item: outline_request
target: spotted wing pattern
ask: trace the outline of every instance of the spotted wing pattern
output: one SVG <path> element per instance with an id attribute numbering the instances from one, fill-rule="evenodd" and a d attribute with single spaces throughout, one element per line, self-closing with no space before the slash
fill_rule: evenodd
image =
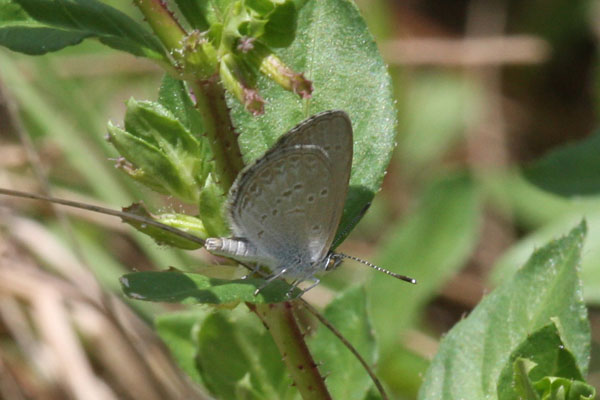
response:
<path id="1" fill-rule="evenodd" d="M 290 270 L 285 276 L 305 276 L 313 264 L 323 261 L 329 250 L 341 218 L 349 181 L 352 157 L 352 131 L 349 119 L 343 111 L 328 111 L 309 118 L 284 135 L 266 154 L 240 173 L 233 185 L 228 198 L 231 225 L 234 236 L 244 238 L 257 247 L 259 253 L 267 255 L 271 260 L 268 265 L 273 269 L 286 267 Z"/>
<path id="2" fill-rule="evenodd" d="M 333 182 L 332 189 L 335 194 L 335 201 L 342 204 L 335 209 L 335 227 L 331 232 L 331 237 L 328 241 L 328 247 L 331 245 L 343 213 L 343 207 L 347 195 L 353 156 L 353 134 L 351 122 L 346 112 L 339 110 L 332 110 L 319 113 L 303 121 L 280 138 L 272 149 L 298 144 L 318 146 L 324 150 L 333 165 Z"/>
<path id="3" fill-rule="evenodd" d="M 328 251 L 328 239 L 333 221 L 335 203 L 333 201 L 331 164 L 322 150 L 314 146 L 295 145 L 265 156 L 240 178 L 231 208 L 232 228 L 236 236 L 245 238 L 257 247 L 260 252 L 267 254 L 272 258 L 271 268 L 282 266 L 302 268 L 322 259 Z"/>

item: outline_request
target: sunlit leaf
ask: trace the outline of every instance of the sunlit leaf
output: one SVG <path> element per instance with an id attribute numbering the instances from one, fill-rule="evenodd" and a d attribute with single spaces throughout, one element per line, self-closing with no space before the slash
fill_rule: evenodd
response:
<path id="1" fill-rule="evenodd" d="M 553 321 L 559 325 L 562 340 L 573 355 L 582 374 L 587 372 L 590 353 L 590 329 L 586 310 L 581 291 L 581 283 L 577 272 L 587 225 L 583 221 L 566 236 L 551 242 L 533 253 L 527 264 L 520 269 L 512 279 L 503 284 L 481 301 L 468 317 L 460 322 L 442 339 L 439 350 L 432 362 L 420 392 L 419 399 L 481 399 L 495 396 L 500 374 L 511 354 L 531 333 Z"/>
<path id="2" fill-rule="evenodd" d="M 208 317 L 203 323 L 198 335 L 198 365 L 205 384 L 219 399 L 233 400 L 244 399 L 289 399 L 297 392 L 295 388 L 291 386 L 291 380 L 283 365 L 280 354 L 271 337 L 265 329 L 258 318 L 243 307 L 239 307 L 233 312 L 218 312 Z"/>
<path id="3" fill-rule="evenodd" d="M 262 303 L 275 303 L 289 300 L 287 293 L 291 287 L 284 282 L 279 280 L 272 282 L 265 287 L 255 296 L 253 292 L 262 287 L 265 281 L 261 279 L 248 279 L 228 280 L 212 278 L 203 275 L 192 273 L 185 273 L 177 271 L 153 271 L 151 272 L 134 272 L 121 277 L 122 290 L 130 298 L 140 300 L 162 302 L 192 304 L 234 304 L 239 302 Z M 297 296 L 300 292 L 296 288 L 291 297 Z"/>
<path id="4" fill-rule="evenodd" d="M 326 381 L 327 386 L 333 398 L 362 400 L 373 383 L 364 368 L 339 339 L 324 326 L 320 326 L 316 336 L 309 342 L 316 360 L 323 363 L 321 370 L 327 371 L 328 377 Z M 367 311 L 366 294 L 362 287 L 357 287 L 343 293 L 328 305 L 324 312 L 324 317 L 335 326 L 373 368 L 376 360 L 376 344 Z"/>
<path id="5" fill-rule="evenodd" d="M 135 21 L 120 11 L 101 2 L 94 0 L 13 0 L 22 8 L 20 13 L 14 12 L 10 14 L 11 19 L 1 18 L 0 26 L 0 43 L 16 51 L 20 51 L 30 54 L 43 54 L 50 51 L 58 50 L 66 46 L 76 44 L 85 38 L 96 38 L 108 46 L 140 56 L 156 59 L 163 59 L 163 50 L 159 41 Z M 4 18 L 8 15 L 3 6 L 0 10 Z M 43 37 L 44 32 L 47 36 Z"/>
<path id="6" fill-rule="evenodd" d="M 241 133 L 239 141 L 246 164 L 262 155 L 283 134 L 306 117 L 328 109 L 341 109 L 347 112 L 351 118 L 354 131 L 354 149 L 353 172 L 341 229 L 358 214 L 379 188 L 395 144 L 396 117 L 390 77 L 376 45 L 355 5 L 347 0 L 304 1 L 298 11 L 298 24 L 295 38 L 291 45 L 276 53 L 283 61 L 296 72 L 301 72 L 315 84 L 311 100 L 301 100 L 297 94 L 285 90 L 264 76 L 259 76 L 258 85 L 260 93 L 266 101 L 265 113 L 258 117 L 251 116 L 236 99 L 229 99 L 234 121 Z"/>
<path id="7" fill-rule="evenodd" d="M 556 149 L 523 170 L 525 177 L 538 186 L 548 191 L 565 196 L 600 195 L 600 156 L 600 133 L 597 132 L 585 140 Z"/>
<path id="8" fill-rule="evenodd" d="M 566 378 L 566 380 L 576 380 L 583 381 L 583 377 L 576 364 L 574 357 L 561 340 L 556 324 L 551 323 L 530 334 L 512 353 L 502 371 L 498 381 L 498 400 L 511 400 L 522 396 L 533 388 L 533 383 L 548 376 Z M 523 362 L 518 360 L 527 360 L 531 366 L 528 371 L 521 367 Z"/>

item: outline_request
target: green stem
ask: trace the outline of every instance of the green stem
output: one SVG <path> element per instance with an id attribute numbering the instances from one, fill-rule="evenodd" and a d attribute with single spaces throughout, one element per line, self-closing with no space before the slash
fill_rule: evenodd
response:
<path id="1" fill-rule="evenodd" d="M 146 19 L 153 31 L 166 48 L 171 51 L 182 47 L 182 40 L 186 37 L 187 33 L 168 9 L 164 1 L 158 0 L 134 0 L 134 4 L 138 7 Z"/>
<path id="2" fill-rule="evenodd" d="M 326 400 L 331 398 L 324 381 L 319 372 L 317 366 L 312 357 L 293 313 L 293 302 L 270 304 L 246 304 L 262 320 L 272 336 L 277 347 L 282 355 L 285 364 L 297 388 L 304 399 Z"/>
<path id="3" fill-rule="evenodd" d="M 271 304 L 254 304 L 246 303 L 248 307 L 258 315 L 267 327 L 283 358 L 285 365 L 304 399 L 331 399 L 329 393 L 304 340 L 302 333 L 293 314 L 291 302 Z M 195 94 L 197 107 L 202 115 L 205 126 L 206 133 L 209 139 L 223 188 L 229 188 L 231 184 L 243 166 L 243 162 L 237 141 L 237 137 L 230 119 L 229 110 L 226 105 L 223 89 L 216 75 L 213 79 L 196 82 L 191 85 Z"/>
<path id="4" fill-rule="evenodd" d="M 226 104 L 224 90 L 218 81 L 218 76 L 215 76 L 210 79 L 189 83 L 192 89 L 196 98 L 196 107 L 201 114 L 204 122 L 205 133 L 208 137 L 220 181 L 221 186 L 225 191 L 231 186 L 235 178 L 244 165 L 237 139 L 237 134 L 230 119 L 229 110 Z"/>
<path id="5" fill-rule="evenodd" d="M 293 314 L 293 302 L 271 304 L 247 304 L 250 309 L 254 311 L 267 327 L 282 355 L 285 364 L 296 386 L 304 399 L 326 400 L 331 398 L 321 376 L 305 342 L 304 337 Z M 186 79 L 196 98 L 196 106 L 202 117 L 206 134 L 209 141 L 222 188 L 226 190 L 231 186 L 244 165 L 237 139 L 237 134 L 233 126 L 225 99 L 224 90 L 218 79 L 218 73 L 207 79 L 203 79 L 196 75 L 196 79 Z M 134 4 L 139 8 L 154 32 L 175 60 L 179 59 L 175 53 L 183 48 L 187 34 L 161 0 L 134 0 Z"/>

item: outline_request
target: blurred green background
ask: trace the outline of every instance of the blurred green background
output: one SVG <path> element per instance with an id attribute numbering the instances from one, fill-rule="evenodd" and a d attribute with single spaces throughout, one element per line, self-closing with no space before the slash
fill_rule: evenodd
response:
<path id="1" fill-rule="evenodd" d="M 572 228 L 584 216 L 589 226 L 581 272 L 592 325 L 593 347 L 589 381 L 600 389 L 600 313 L 600 200 L 593 196 L 564 198 L 539 189 L 523 177 L 519 170 L 554 149 L 590 136 L 597 128 L 598 74 L 597 49 L 600 21 L 600 2 L 589 0 L 458 0 L 441 2 L 432 0 L 361 0 L 358 4 L 381 49 L 395 83 L 399 119 L 397 148 L 382 189 L 365 217 L 340 250 L 418 279 L 419 285 L 411 287 L 349 261 L 305 297 L 320 306 L 333 297 L 333 290 L 365 282 L 370 296 L 370 310 L 380 341 L 378 372 L 397 398 L 414 398 L 441 335 L 469 312 L 490 290 L 522 264 L 536 247 Z M 127 307 L 119 293 L 118 277 L 126 271 L 168 268 L 209 270 L 210 257 L 202 251 L 187 253 L 158 247 L 150 240 L 110 218 L 69 210 L 55 211 L 50 205 L 3 198 L 0 246 L 0 384 L 3 396 L 21 396 L 20 389 L 32 398 L 62 399 L 69 379 L 54 379 L 64 373 L 56 364 L 57 331 L 61 316 L 72 331 L 67 353 L 90 387 L 105 386 L 118 398 L 183 398 L 200 395 L 175 367 L 147 324 L 156 313 L 166 311 L 165 305 L 132 303 Z M 157 197 L 127 179 L 113 167 L 116 153 L 104 139 L 107 121 L 122 122 L 127 98 L 155 99 L 162 73 L 150 63 L 87 41 L 82 45 L 41 57 L 28 57 L 0 50 L 0 186 L 38 192 L 44 185 L 44 174 L 54 196 L 120 207 L 142 199 L 152 210 L 186 210 L 170 198 Z M 66 230 L 64 214 L 76 214 Z M 151 387 L 142 397 L 132 387 Z M 130 7 L 113 0 L 116 8 Z M 102 286 L 96 287 L 89 270 Z M 141 21 L 131 7 L 129 14 Z M 113 311 L 99 310 L 98 303 Z"/>

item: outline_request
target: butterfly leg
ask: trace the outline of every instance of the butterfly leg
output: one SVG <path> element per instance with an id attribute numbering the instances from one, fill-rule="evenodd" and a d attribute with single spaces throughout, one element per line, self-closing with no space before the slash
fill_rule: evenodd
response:
<path id="1" fill-rule="evenodd" d="M 304 277 L 297 279 L 293 282 L 292 283 L 291 287 L 286 294 L 288 298 L 292 298 L 292 295 L 294 291 L 298 288 L 299 284 L 310 279 L 313 283 L 307 288 L 299 291 L 301 292 L 296 296 L 293 298 L 297 298 L 300 297 L 309 290 L 311 289 L 320 283 L 319 279 L 311 275 L 305 275 Z"/>
<path id="2" fill-rule="evenodd" d="M 302 281 L 301 279 L 297 279 L 295 280 L 290 283 L 291 287 L 290 292 L 294 290 Z"/>
<path id="3" fill-rule="evenodd" d="M 274 274 L 268 277 L 262 285 L 254 291 L 254 296 L 255 296 L 273 281 L 278 278 L 284 275 L 288 270 L 288 268 L 281 268 Z"/>
<path id="4" fill-rule="evenodd" d="M 247 274 L 240 278 L 243 279 L 247 279 L 257 275 L 260 271 L 260 264 L 255 264 L 255 265 L 251 271 Z"/>
<path id="5" fill-rule="evenodd" d="M 291 284 L 291 286 L 286 295 L 289 298 L 291 298 L 292 293 L 294 292 L 300 283 L 304 281 L 304 279 L 295 279 Z M 301 294 L 303 293 L 302 291 Z"/>
<path id="6" fill-rule="evenodd" d="M 302 295 L 316 286 L 320 283 L 320 281 L 319 279 L 315 277 L 311 277 L 313 281 L 313 282 L 310 286 L 305 289 L 303 289 L 299 295 L 296 297 L 301 297 Z M 307 280 L 309 279 L 311 278 L 307 278 Z"/>

